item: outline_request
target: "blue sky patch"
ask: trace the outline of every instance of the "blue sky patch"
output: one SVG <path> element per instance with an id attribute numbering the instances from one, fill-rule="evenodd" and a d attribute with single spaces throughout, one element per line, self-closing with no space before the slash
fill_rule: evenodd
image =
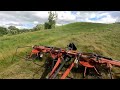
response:
<path id="1" fill-rule="evenodd" d="M 71 11 L 71 14 L 75 15 L 77 12 L 78 11 Z"/>
<path id="2" fill-rule="evenodd" d="M 93 20 L 94 21 L 99 20 L 106 17 L 105 14 L 104 16 L 98 17 L 97 16 L 93 18 L 89 18 L 89 20 Z"/>
<path id="3" fill-rule="evenodd" d="M 24 27 L 29 28 L 33 28 L 35 25 L 31 23 L 26 23 L 28 24 L 24 24 Z"/>

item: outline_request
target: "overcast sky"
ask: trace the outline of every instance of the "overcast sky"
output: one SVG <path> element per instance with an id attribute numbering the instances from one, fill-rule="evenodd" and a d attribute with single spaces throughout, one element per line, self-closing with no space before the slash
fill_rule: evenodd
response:
<path id="1" fill-rule="evenodd" d="M 105 23 L 113 23 L 120 20 L 120 11 L 56 11 L 58 15 L 57 24 L 58 25 L 63 25 L 68 23 L 77 22 L 88 22 Z M 0 26 L 2 26 L 9 27 L 7 26 L 13 25 L 17 27 L 18 28 L 32 28 L 38 24 L 46 22 L 48 18 L 48 11 L 0 11 Z"/>

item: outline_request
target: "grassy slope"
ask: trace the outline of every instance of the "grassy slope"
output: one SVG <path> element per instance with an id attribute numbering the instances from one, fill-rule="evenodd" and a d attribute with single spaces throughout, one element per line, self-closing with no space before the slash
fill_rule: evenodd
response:
<path id="1" fill-rule="evenodd" d="M 64 47 L 71 42 L 74 42 L 80 51 L 85 52 L 93 52 L 106 56 L 116 59 L 120 60 L 120 37 L 120 25 L 118 24 L 108 24 L 82 23 L 73 23 L 63 26 L 55 28 L 57 29 L 49 30 L 44 30 L 33 32 L 25 33 L 17 35 L 12 36 L 8 36 L 0 37 L 0 78 L 32 78 L 32 76 L 36 71 L 39 67 L 30 62 L 26 62 L 23 60 L 16 57 L 15 58 L 13 61 L 12 58 L 15 52 L 15 49 L 19 46 L 27 46 L 25 45 L 31 46 L 36 44 L 39 45 L 53 46 L 65 48 Z M 23 48 L 21 49 L 19 49 L 19 53 L 22 57 L 24 54 L 24 52 L 28 49 Z M 39 78 L 41 76 L 38 74 L 37 73 L 35 78 Z M 39 63 L 42 65 L 43 62 Z M 41 73 L 43 70 L 44 69 L 41 69 Z M 115 70 L 116 72 L 118 71 L 116 70 Z"/>

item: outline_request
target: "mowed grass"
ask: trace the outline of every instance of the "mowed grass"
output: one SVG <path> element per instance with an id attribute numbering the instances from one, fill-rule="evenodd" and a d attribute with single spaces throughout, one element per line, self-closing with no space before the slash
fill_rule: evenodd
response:
<path id="1" fill-rule="evenodd" d="M 56 29 L 47 30 L 43 30 L 32 32 L 24 33 L 17 35 L 10 36 L 6 36 L 0 37 L 0 78 L 13 78 L 23 79 L 30 78 L 34 77 L 32 75 L 41 67 L 37 66 L 31 62 L 26 61 L 16 56 L 12 59 L 17 47 L 29 46 L 38 45 L 52 46 L 64 48 L 71 42 L 75 43 L 75 44 L 80 52 L 91 52 L 99 54 L 104 56 L 113 58 L 114 59 L 120 60 L 120 24 L 107 24 L 91 23 L 87 23 L 83 22 L 81 23 L 77 22 L 79 23 L 73 23 L 55 28 Z M 30 48 L 22 48 L 18 49 L 18 51 L 17 55 L 24 57 L 26 53 L 32 49 L 32 47 Z M 41 75 L 44 70 L 44 68 L 41 68 L 40 72 L 37 74 L 35 78 L 40 78 Z M 39 62 L 40 65 L 43 65 L 43 61 Z M 119 69 L 115 70 L 115 68 L 113 72 L 117 72 L 118 70 Z"/>

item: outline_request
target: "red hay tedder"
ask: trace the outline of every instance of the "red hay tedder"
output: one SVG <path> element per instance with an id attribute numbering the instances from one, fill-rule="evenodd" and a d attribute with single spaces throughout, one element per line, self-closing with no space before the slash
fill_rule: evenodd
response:
<path id="1" fill-rule="evenodd" d="M 49 53 L 52 59 L 52 64 L 49 64 L 50 67 L 51 65 L 51 69 L 46 78 L 47 79 L 57 79 L 55 78 L 59 75 L 62 75 L 58 78 L 61 79 L 66 79 L 73 68 L 74 67 L 78 67 L 83 66 L 85 67 L 83 72 L 83 76 L 85 79 L 86 75 L 86 71 L 88 67 L 88 69 L 93 69 L 96 73 L 98 76 L 102 76 L 101 75 L 97 68 L 96 67 L 104 65 L 108 70 L 110 75 L 110 78 L 113 79 L 111 71 L 112 66 L 118 66 L 119 68 L 120 64 L 120 61 L 111 59 L 111 58 L 104 57 L 93 53 L 84 53 L 77 51 L 77 50 L 76 46 L 72 43 L 70 43 L 67 48 L 67 49 L 58 48 L 54 47 L 42 46 L 36 46 L 38 45 L 33 46 L 33 48 L 30 54 L 27 58 L 28 59 L 30 59 L 33 55 L 39 58 L 43 57 L 44 54 Z M 65 66 L 66 62 L 67 64 L 67 68 L 64 69 L 64 71 L 62 70 Z M 49 62 L 49 60 L 46 61 Z"/>

